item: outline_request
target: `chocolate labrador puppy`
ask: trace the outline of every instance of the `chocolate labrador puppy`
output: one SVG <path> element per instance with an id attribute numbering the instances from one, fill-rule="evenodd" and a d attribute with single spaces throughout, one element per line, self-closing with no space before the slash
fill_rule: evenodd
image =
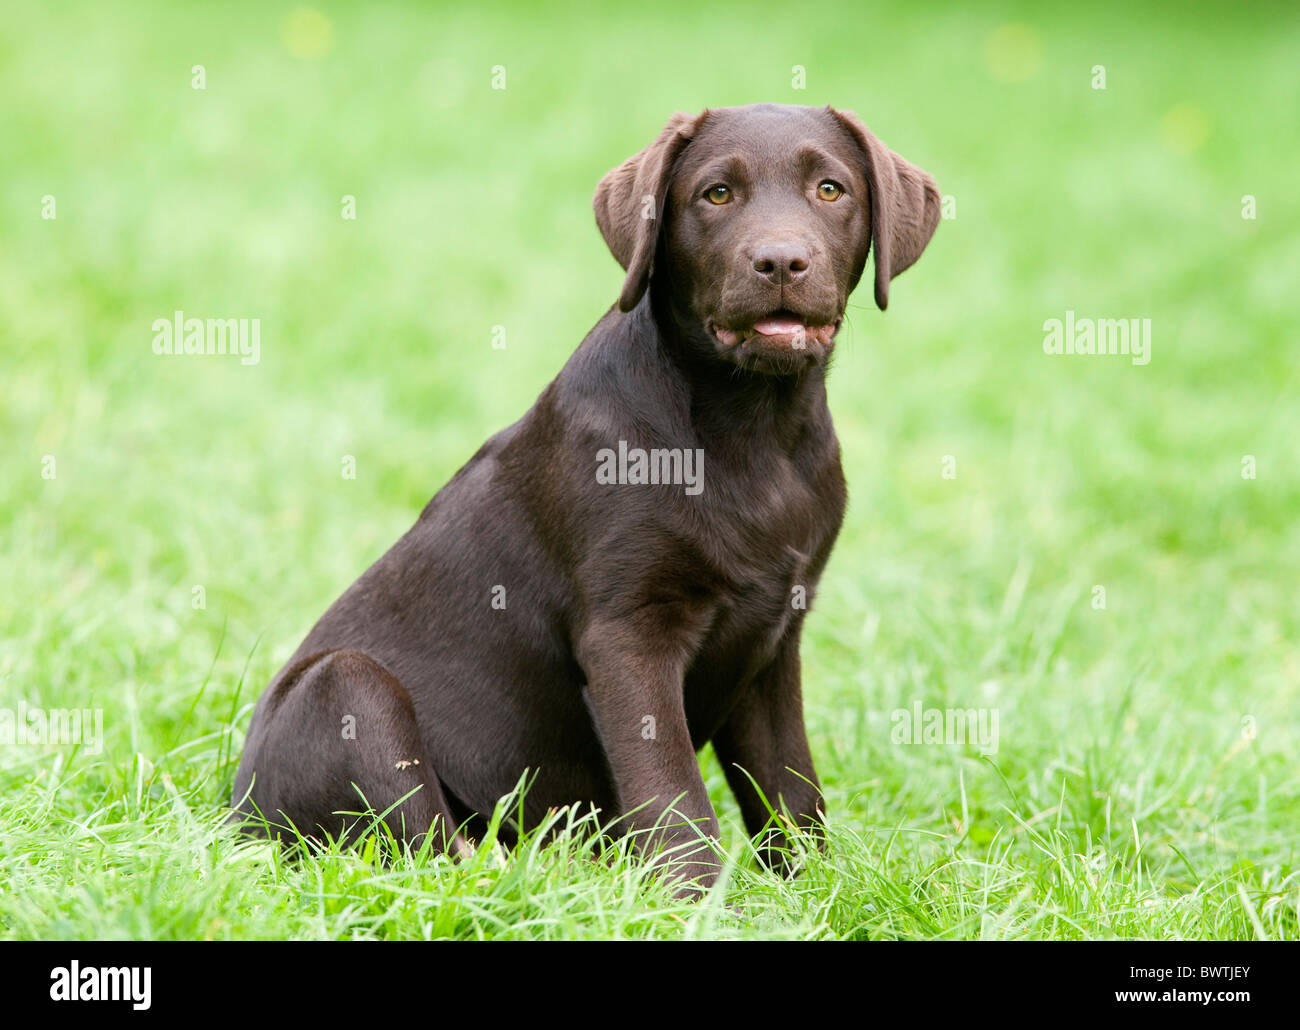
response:
<path id="1" fill-rule="evenodd" d="M 627 275 L 620 296 L 523 418 L 491 438 L 430 502 L 413 527 L 326 611 L 256 706 L 235 785 L 235 816 L 252 832 L 338 833 L 368 803 L 400 837 L 462 852 L 497 802 L 531 771 L 522 820 L 532 825 L 553 806 L 588 803 L 655 852 L 664 847 L 674 873 L 707 888 L 720 868 L 711 842 L 719 830 L 695 753 L 711 741 L 750 830 L 769 861 L 780 857 L 787 842 L 768 805 L 812 831 L 821 826 L 823 803 L 803 723 L 799 646 L 804 618 L 841 523 L 847 493 L 825 390 L 827 365 L 847 302 L 874 247 L 874 296 L 884 310 L 892 278 L 915 263 L 938 225 L 939 195 L 932 178 L 883 146 L 854 115 L 833 109 L 764 104 L 675 115 L 652 144 L 602 178 L 593 203 L 600 232 Z"/>

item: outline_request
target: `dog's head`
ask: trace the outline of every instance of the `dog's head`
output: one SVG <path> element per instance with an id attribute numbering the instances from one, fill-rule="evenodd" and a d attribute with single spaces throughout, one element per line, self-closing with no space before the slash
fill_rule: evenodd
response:
<path id="1" fill-rule="evenodd" d="M 876 304 L 887 307 L 890 280 L 917 260 L 940 220 L 939 193 L 932 178 L 882 145 L 853 114 L 832 109 L 763 104 L 737 108 L 710 109 L 697 116 L 675 114 L 653 144 L 608 173 L 597 187 L 594 205 L 598 225 L 612 253 L 627 272 L 618 307 L 628 312 L 640 302 L 653 277 L 662 284 L 677 330 L 725 360 L 767 373 L 795 373 L 828 357 L 848 299 L 863 273 L 869 249 L 874 246 Z"/>

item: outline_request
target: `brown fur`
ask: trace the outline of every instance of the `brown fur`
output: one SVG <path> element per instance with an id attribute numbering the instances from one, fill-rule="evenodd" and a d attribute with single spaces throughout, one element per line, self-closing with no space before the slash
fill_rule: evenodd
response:
<path id="1" fill-rule="evenodd" d="M 890 279 L 915 261 L 936 227 L 938 193 L 928 176 L 883 147 L 852 115 L 826 109 L 758 106 L 675 116 L 650 146 L 606 175 L 595 193 L 596 222 L 627 276 L 620 296 L 524 417 L 491 438 L 430 502 L 413 528 L 328 609 L 262 698 L 253 717 L 234 792 L 241 819 L 259 810 L 274 824 L 335 832 L 359 806 L 357 788 L 408 839 L 434 832 L 439 847 L 455 846 L 447 827 L 464 822 L 472 835 L 526 769 L 536 774 L 524 806 L 524 823 L 535 823 L 549 807 L 585 802 L 632 827 L 655 828 L 644 842 L 681 845 L 675 868 L 704 887 L 717 876 L 716 821 L 695 753 L 711 740 L 750 829 L 774 852 L 784 842 L 758 792 L 809 829 L 821 824 L 823 803 L 804 728 L 799 643 L 806 611 L 838 532 L 847 495 L 824 385 L 833 334 L 874 242 L 877 303 L 885 308 Z M 703 489 L 597 482 L 598 453 L 626 447 L 704 453 Z M 825 329 L 805 342 L 749 330 L 776 311 Z M 715 206 L 704 193 L 725 180 L 731 201 Z M 844 189 L 832 203 L 819 192 L 828 180 Z M 348 718 L 355 720 L 355 740 L 339 733 Z"/>

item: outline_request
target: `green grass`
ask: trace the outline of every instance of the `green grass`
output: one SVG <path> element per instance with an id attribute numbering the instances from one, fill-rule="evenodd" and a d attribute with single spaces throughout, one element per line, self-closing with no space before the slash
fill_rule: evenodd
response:
<path id="1" fill-rule="evenodd" d="M 1296 938 L 1300 916 L 1296 829 L 1300 824 L 1300 497 L 1297 329 L 1300 24 L 1279 7 L 1108 5 L 1046 15 L 1034 4 L 982 11 L 904 5 L 826 10 L 744 6 L 562 7 L 540 19 L 531 6 L 325 5 L 329 33 L 284 5 L 26 5 L 8 12 L 0 45 L 0 705 L 103 709 L 103 751 L 0 744 L 0 934 L 20 938 L 687 938 Z M 934 174 L 957 208 L 882 314 L 858 291 L 830 386 L 852 503 L 804 638 L 806 719 L 831 811 L 830 846 L 789 883 L 755 867 L 716 760 L 704 755 L 705 776 L 726 829 L 727 881 L 700 905 L 678 903 L 636 863 L 572 833 L 464 862 L 338 850 L 298 862 L 217 829 L 253 700 L 326 606 L 402 532 L 434 492 L 489 434 L 520 415 L 616 295 L 621 277 L 594 228 L 589 199 L 600 174 L 650 140 L 672 111 L 765 100 L 851 107 L 892 147 Z M 150 323 L 174 312 L 261 318 L 261 362 L 154 356 Z M 1042 322 L 1065 313 L 1152 319 L 1152 362 L 1044 355 Z M 999 749 L 892 743 L 892 710 L 924 706 L 998 711 Z M 358 219 L 340 218 L 342 195 L 356 196 Z M 492 66 L 506 67 L 507 89 L 490 89 Z M 807 90 L 790 88 L 794 64 L 806 67 Z"/>

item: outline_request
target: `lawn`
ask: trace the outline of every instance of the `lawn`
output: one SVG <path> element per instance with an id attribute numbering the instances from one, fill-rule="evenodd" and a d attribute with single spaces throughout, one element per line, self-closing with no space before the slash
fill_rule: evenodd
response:
<path id="1" fill-rule="evenodd" d="M 1300 22 L 1286 6 L 1108 4 L 1048 12 L 1036 5 L 791 7 L 787 3 L 533 6 L 178 4 L 19 5 L 6 13 L 0 56 L 0 932 L 8 938 L 1296 938 L 1300 929 L 1300 467 L 1300 240 L 1294 170 L 1300 166 Z M 371 850 L 326 853 L 300 862 L 219 828 L 253 701 L 327 605 L 412 523 L 423 505 L 489 434 L 519 417 L 618 293 L 622 275 L 594 228 L 590 195 L 603 172 L 650 141 L 673 111 L 760 101 L 844 106 L 939 182 L 947 208 L 932 245 L 877 312 L 866 286 L 853 297 L 830 382 L 851 505 L 803 639 L 808 730 L 830 808 L 830 845 L 789 882 L 755 866 L 717 760 L 701 756 L 730 857 L 726 882 L 701 904 L 680 903 L 624 855 L 602 856 L 576 831 L 456 865 L 421 853 L 382 863 Z M 258 358 L 156 355 L 154 324 L 175 314 L 260 320 Z M 1076 318 L 1150 320 L 1148 357 L 1045 353 L 1045 322 Z M 31 710 L 88 709 L 103 721 L 79 746 L 22 737 Z M 996 718 L 996 741 L 906 725 L 917 710 Z"/>

